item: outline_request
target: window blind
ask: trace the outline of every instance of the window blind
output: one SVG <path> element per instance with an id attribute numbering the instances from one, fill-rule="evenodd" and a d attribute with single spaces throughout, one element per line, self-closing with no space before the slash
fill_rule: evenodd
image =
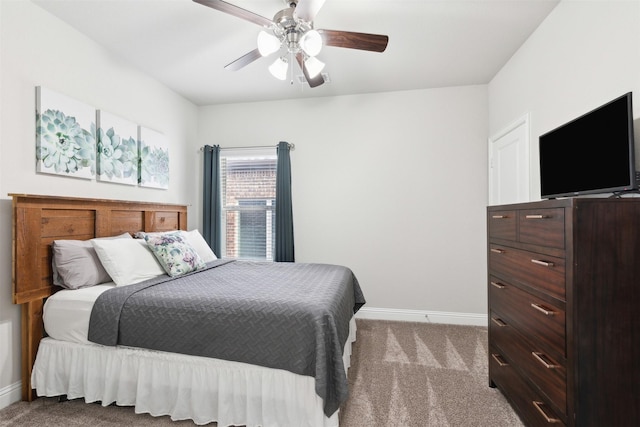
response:
<path id="1" fill-rule="evenodd" d="M 222 258 L 229 258 L 273 261 L 275 234 L 275 207 L 277 155 L 275 148 L 271 150 L 260 149 L 256 150 L 247 149 L 232 151 L 223 151 L 220 155 L 220 178 L 222 205 Z"/>

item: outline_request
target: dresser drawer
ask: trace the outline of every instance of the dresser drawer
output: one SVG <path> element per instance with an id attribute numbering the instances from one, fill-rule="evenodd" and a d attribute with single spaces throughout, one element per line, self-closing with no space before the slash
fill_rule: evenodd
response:
<path id="1" fill-rule="evenodd" d="M 567 397 L 566 364 L 565 358 L 559 361 L 550 357 L 544 350 L 530 341 L 518 331 L 516 327 L 507 321 L 498 313 L 491 311 L 490 316 L 490 332 L 493 345 L 499 348 L 501 353 L 507 358 L 515 363 L 523 375 L 536 385 L 542 394 L 554 405 L 554 409 L 565 416 L 567 412 L 566 395 Z"/>
<path id="2" fill-rule="evenodd" d="M 537 427 L 549 426 L 560 427 L 565 426 L 561 418 L 555 414 L 543 397 L 540 396 L 518 373 L 512 364 L 510 359 L 502 354 L 498 348 L 494 347 L 490 347 L 489 366 L 490 378 L 503 392 L 517 409 L 519 414 L 524 419 L 526 426 Z"/>
<path id="3" fill-rule="evenodd" d="M 539 289 L 544 292 L 561 300 L 565 300 L 565 259 L 516 249 L 499 245 L 491 244 L 489 254 L 489 267 L 490 271 L 507 277 L 511 277 L 520 282 Z"/>
<path id="4" fill-rule="evenodd" d="M 563 249 L 565 248 L 565 217 L 563 208 L 534 209 L 518 211 L 519 231 L 519 242 Z"/>
<path id="5" fill-rule="evenodd" d="M 488 234 L 490 238 L 495 238 L 516 241 L 516 211 L 494 211 L 488 213 Z"/>
<path id="6" fill-rule="evenodd" d="M 533 337 L 546 349 L 554 353 L 554 356 L 566 357 L 566 315 L 564 310 L 554 306 L 516 287 L 491 275 L 489 289 L 489 300 L 491 309 L 496 312 L 507 321 L 514 324 L 525 333 Z"/>

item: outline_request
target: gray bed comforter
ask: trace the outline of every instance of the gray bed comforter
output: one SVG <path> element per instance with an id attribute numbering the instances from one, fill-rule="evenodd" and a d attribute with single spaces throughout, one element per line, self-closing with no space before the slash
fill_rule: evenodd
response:
<path id="1" fill-rule="evenodd" d="M 334 265 L 290 263 L 260 263 L 218 260 L 208 264 L 206 268 L 177 278 L 162 276 L 137 284 L 112 289 L 99 296 L 92 310 L 88 337 L 90 341 L 108 346 L 123 345 L 249 363 L 314 377 L 316 392 L 324 401 L 324 413 L 330 417 L 348 397 L 348 385 L 342 359 L 343 348 L 348 336 L 350 318 L 366 302 L 356 279 L 349 268 Z"/>

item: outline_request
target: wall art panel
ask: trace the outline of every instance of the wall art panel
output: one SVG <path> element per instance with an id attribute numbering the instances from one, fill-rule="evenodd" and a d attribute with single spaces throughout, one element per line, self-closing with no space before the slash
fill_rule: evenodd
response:
<path id="1" fill-rule="evenodd" d="M 140 165 L 139 182 L 140 186 L 147 187 L 165 189 L 169 189 L 169 157 L 168 142 L 163 134 L 148 128 L 141 126 L 139 128 Z"/>
<path id="2" fill-rule="evenodd" d="M 138 185 L 138 167 L 139 163 L 138 140 L 138 125 L 130 121 L 105 111 L 99 110 L 97 114 L 98 133 L 97 144 L 97 179 L 101 181 L 132 185 Z"/>
<path id="3" fill-rule="evenodd" d="M 38 86 L 36 90 L 36 170 L 40 173 L 54 174 L 78 178 L 93 179 L 96 172 L 96 112 L 95 108 L 74 99 L 45 88 Z"/>

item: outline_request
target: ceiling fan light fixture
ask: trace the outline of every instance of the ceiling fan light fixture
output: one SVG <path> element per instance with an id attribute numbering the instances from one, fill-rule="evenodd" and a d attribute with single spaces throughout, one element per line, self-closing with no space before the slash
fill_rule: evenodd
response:
<path id="1" fill-rule="evenodd" d="M 300 46 L 308 56 L 314 57 L 319 54 L 322 48 L 322 37 L 318 31 L 313 29 L 306 32 L 302 37 L 300 41 Z"/>
<path id="2" fill-rule="evenodd" d="M 325 65 L 326 64 L 312 56 L 305 59 L 305 66 L 307 70 L 308 74 L 310 78 L 314 78 L 321 72 Z"/>
<path id="3" fill-rule="evenodd" d="M 384 52 L 390 38 L 385 35 L 322 29 L 314 30 L 314 18 L 326 0 L 284 0 L 286 7 L 278 12 L 270 19 L 222 0 L 193 0 L 212 9 L 220 11 L 260 26 L 262 30 L 257 36 L 257 47 L 224 67 L 236 71 L 258 59 L 278 51 L 280 57 L 268 67 L 272 75 L 285 81 L 288 73 L 288 62 L 294 63 L 294 57 L 310 87 L 316 87 L 328 81 L 321 72 L 325 64 L 315 58 L 324 45 L 342 48 L 353 49 L 375 52 Z"/>
<path id="4" fill-rule="evenodd" d="M 257 42 L 258 49 L 260 53 L 263 57 L 272 54 L 280 49 L 281 43 L 279 39 L 273 35 L 269 34 L 265 31 L 261 31 L 258 35 Z"/>
<path id="5" fill-rule="evenodd" d="M 275 77 L 280 80 L 284 80 L 287 78 L 288 64 L 286 58 L 280 57 L 273 62 L 268 68 L 271 74 Z"/>

